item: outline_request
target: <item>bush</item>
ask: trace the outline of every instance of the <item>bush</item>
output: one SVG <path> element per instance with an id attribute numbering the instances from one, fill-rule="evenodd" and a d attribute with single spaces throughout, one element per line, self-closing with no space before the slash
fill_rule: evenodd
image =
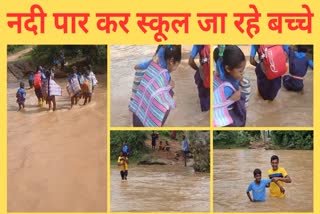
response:
<path id="1" fill-rule="evenodd" d="M 119 153 L 122 149 L 122 143 L 127 142 L 130 149 L 131 155 L 130 153 L 131 158 L 135 159 L 139 158 L 143 154 L 148 152 L 148 148 L 145 145 L 145 141 L 147 138 L 147 132 L 141 131 L 111 131 L 110 136 L 110 144 L 111 152 L 110 150 L 111 157 L 113 160 L 117 158 L 119 154 Z"/>

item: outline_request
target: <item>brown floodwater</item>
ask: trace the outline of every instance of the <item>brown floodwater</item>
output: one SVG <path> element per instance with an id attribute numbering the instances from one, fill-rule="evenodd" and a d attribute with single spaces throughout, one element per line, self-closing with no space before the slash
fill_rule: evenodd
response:
<path id="1" fill-rule="evenodd" d="M 301 212 L 313 212 L 313 151 L 291 150 L 278 150 L 276 151 L 260 149 L 248 150 L 250 149 L 232 149 L 228 150 L 214 149 L 214 211 L 217 212 Z M 280 166 L 284 167 L 292 180 L 293 183 L 285 184 L 286 196 L 282 199 L 273 198 L 269 197 L 269 190 L 266 191 L 266 202 L 258 203 L 254 203 L 250 202 L 246 194 L 246 190 L 250 182 L 253 181 L 253 169 L 260 168 L 262 172 L 262 178 L 267 178 L 267 170 L 271 168 L 270 161 L 270 157 L 275 154 L 280 158 Z"/>
<path id="2" fill-rule="evenodd" d="M 246 126 L 256 126 L 260 127 L 267 126 L 271 127 L 286 126 L 306 126 L 310 127 L 313 126 L 313 71 L 309 69 L 304 79 L 304 88 L 302 93 L 293 92 L 287 90 L 282 86 L 278 93 L 277 97 L 272 101 L 266 101 L 261 98 L 258 93 L 256 79 L 255 71 L 255 67 L 251 66 L 248 59 L 247 61 L 244 76 L 251 81 L 251 96 L 249 102 L 249 106 L 247 110 L 247 119 Z M 239 46 L 243 51 L 246 56 L 249 56 L 249 52 L 250 50 L 249 46 Z"/>
<path id="3" fill-rule="evenodd" d="M 133 66 L 137 64 L 151 59 L 155 52 L 157 47 L 156 45 L 110 45 L 111 63 L 111 99 L 111 126 L 132 126 L 132 114 L 128 108 L 129 102 L 131 95 L 131 90 L 135 72 Z M 205 113 L 201 112 L 197 88 L 194 82 L 194 74 L 195 72 L 188 64 L 189 55 L 193 45 L 182 45 L 182 59 L 177 71 L 172 72 L 172 78 L 175 82 L 174 92 L 175 92 L 174 98 L 176 102 L 176 108 L 170 112 L 169 116 L 164 126 L 210 126 L 210 115 L 209 111 Z M 199 63 L 197 59 L 195 63 Z"/>
<path id="4" fill-rule="evenodd" d="M 160 211 L 193 212 L 210 212 L 210 178 L 209 173 L 195 173 L 191 167 L 171 166 L 165 166 L 154 165 L 150 166 L 129 166 L 128 181 L 121 181 L 121 179 L 118 167 L 111 167 L 111 211 L 120 211 L 124 212 L 129 211 L 143 212 L 154 211 Z"/>
<path id="5" fill-rule="evenodd" d="M 97 76 L 99 84 L 95 89 L 92 102 L 86 106 L 82 106 L 83 98 L 80 105 L 70 110 L 70 99 L 65 89 L 66 85 L 66 79 L 55 80 L 63 87 L 63 97 L 57 97 L 57 110 L 48 112 L 48 106 L 38 107 L 34 90 L 27 90 L 26 108 L 19 113 L 15 95 L 19 82 L 8 72 L 8 172 L 8 200 L 7 204 L 9 212 L 56 212 L 60 211 L 71 212 L 106 212 L 107 195 L 106 178 L 107 171 L 106 120 L 106 75 Z M 28 86 L 26 79 L 24 84 Z"/>

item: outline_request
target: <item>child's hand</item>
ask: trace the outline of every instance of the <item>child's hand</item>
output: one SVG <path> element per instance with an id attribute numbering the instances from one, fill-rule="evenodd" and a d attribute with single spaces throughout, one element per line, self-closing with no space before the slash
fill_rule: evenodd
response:
<path id="1" fill-rule="evenodd" d="M 272 180 L 274 182 L 276 182 L 280 179 L 277 177 L 273 177 Z"/>
<path id="2" fill-rule="evenodd" d="M 285 193 L 285 189 L 282 187 L 280 187 L 281 194 L 282 192 L 284 194 Z"/>
<path id="3" fill-rule="evenodd" d="M 138 65 L 135 65 L 134 68 L 134 70 L 139 70 L 139 69 Z"/>
<path id="4" fill-rule="evenodd" d="M 241 93 L 239 89 L 238 91 L 237 91 L 232 95 L 231 96 L 230 98 L 229 96 L 229 100 L 233 101 L 237 101 L 240 100 L 241 96 Z"/>

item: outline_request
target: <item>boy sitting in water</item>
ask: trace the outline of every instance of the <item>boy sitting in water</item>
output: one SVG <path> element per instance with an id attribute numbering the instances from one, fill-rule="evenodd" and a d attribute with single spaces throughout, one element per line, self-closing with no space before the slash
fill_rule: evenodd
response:
<path id="1" fill-rule="evenodd" d="M 272 182 L 276 183 L 279 187 L 281 192 L 285 192 L 285 189 L 281 186 L 278 183 L 276 179 L 261 179 L 261 174 L 262 174 L 260 169 L 255 169 L 253 173 L 254 175 L 255 180 L 250 183 L 247 189 L 247 195 L 251 202 L 264 202 L 265 200 L 266 191 L 266 187 L 269 187 L 270 183 Z M 251 197 L 250 192 L 251 190 L 252 192 L 253 198 Z"/>
<path id="2" fill-rule="evenodd" d="M 128 172 L 128 157 L 124 156 L 122 151 L 121 151 L 119 156 L 118 159 L 118 165 L 120 168 L 120 173 L 122 180 L 127 180 Z"/>

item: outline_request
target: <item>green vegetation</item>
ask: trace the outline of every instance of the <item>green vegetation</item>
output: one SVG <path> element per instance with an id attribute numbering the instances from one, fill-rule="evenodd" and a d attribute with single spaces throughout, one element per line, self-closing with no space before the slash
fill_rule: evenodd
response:
<path id="1" fill-rule="evenodd" d="M 313 148 L 313 132 L 311 131 L 274 131 L 273 133 L 272 131 L 271 139 L 273 144 L 280 147 L 281 148 L 291 149 L 312 150 Z"/>
<path id="2" fill-rule="evenodd" d="M 31 54 L 33 59 L 37 59 L 41 64 L 52 64 L 53 62 L 53 58 L 59 56 L 59 51 L 63 51 L 65 58 L 66 56 L 66 61 L 70 61 L 71 63 L 76 60 L 74 59 L 79 59 L 83 58 L 88 64 L 101 64 L 105 65 L 106 63 L 106 46 L 90 45 L 63 45 L 59 46 L 53 45 L 39 45 L 34 48 Z"/>
<path id="3" fill-rule="evenodd" d="M 40 65 L 44 66 L 46 68 L 50 68 L 54 66 L 54 59 L 59 59 L 59 65 L 55 67 L 56 69 L 56 77 L 64 77 L 72 70 L 71 67 L 73 66 L 77 66 L 79 71 L 83 71 L 85 66 L 91 64 L 95 73 L 99 73 L 103 74 L 106 73 L 106 66 L 107 62 L 106 51 L 106 46 L 100 45 L 38 45 L 34 46 L 16 45 L 9 45 L 7 51 L 8 55 L 16 53 L 19 51 L 32 47 L 31 51 L 21 56 L 16 60 L 8 64 L 8 70 L 12 72 L 15 76 L 19 77 L 23 77 L 29 74 L 30 71 L 34 71 L 37 66 Z M 62 70 L 61 68 L 60 60 L 64 58 L 64 67 Z"/>
<path id="4" fill-rule="evenodd" d="M 313 149 L 313 131 L 214 131 L 214 149 L 241 148 L 246 148 L 250 147 L 255 148 L 256 145 L 262 146 L 267 149 L 298 149 L 309 150 Z"/>
<path id="5" fill-rule="evenodd" d="M 189 145 L 191 154 L 193 155 L 194 163 L 193 168 L 194 166 L 195 171 L 200 172 L 210 172 L 210 132 L 208 131 L 186 131 L 186 135 L 188 140 L 189 140 Z"/>
<path id="6" fill-rule="evenodd" d="M 148 148 L 145 144 L 145 140 L 147 140 L 147 133 L 149 132 L 143 131 L 112 131 L 110 134 L 110 148 L 111 160 L 114 161 L 118 159 L 119 153 L 122 149 L 123 143 L 127 142 L 128 145 L 130 149 L 130 162 L 139 160 L 142 157 L 150 152 Z"/>

